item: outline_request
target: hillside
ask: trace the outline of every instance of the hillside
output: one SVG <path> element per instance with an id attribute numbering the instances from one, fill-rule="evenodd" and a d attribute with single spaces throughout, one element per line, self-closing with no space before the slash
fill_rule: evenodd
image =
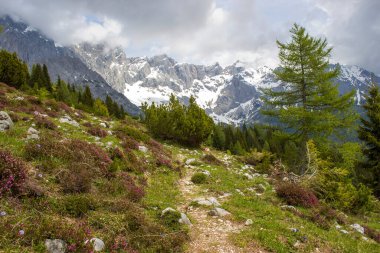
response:
<path id="1" fill-rule="evenodd" d="M 191 149 L 171 143 L 161 143 L 152 139 L 142 123 L 127 116 L 124 120 L 97 116 L 72 108 L 61 102 L 46 98 L 42 99 L 28 95 L 1 83 L 0 88 L 0 149 L 1 188 L 0 211 L 0 252 L 46 252 L 47 248 L 52 252 L 91 252 L 93 246 L 85 241 L 92 239 L 96 251 L 101 248 L 103 252 L 380 252 L 379 242 L 380 212 L 378 201 L 372 211 L 362 214 L 343 213 L 324 206 L 309 208 L 289 205 L 277 196 L 276 189 L 281 182 L 296 179 L 275 162 L 265 171 L 259 159 L 257 165 L 249 165 L 240 157 L 205 147 L 198 149 Z M 66 250 L 51 251 L 53 247 L 62 247 Z"/>

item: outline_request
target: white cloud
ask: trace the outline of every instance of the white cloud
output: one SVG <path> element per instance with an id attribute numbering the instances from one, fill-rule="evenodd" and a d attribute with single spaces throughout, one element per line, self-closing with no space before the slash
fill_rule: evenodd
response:
<path id="1" fill-rule="evenodd" d="M 314 36 L 325 36 L 334 48 L 333 61 L 360 65 L 378 73 L 380 69 L 380 51 L 377 44 L 380 39 L 380 16 L 377 12 L 380 8 L 380 1 L 376 0 L 230 0 L 163 0 L 159 1 L 143 0 L 67 0 L 63 1 L 53 0 L 0 0 L 0 14 L 10 14 L 18 16 L 61 44 L 65 45 L 87 41 L 95 43 L 106 42 L 109 46 L 122 45 L 129 55 L 137 56 L 167 53 L 182 62 L 202 63 L 211 64 L 217 61 L 224 65 L 230 64 L 239 59 L 256 66 L 267 65 L 273 66 L 277 64 L 277 54 L 276 39 L 283 41 L 290 39 L 288 31 L 294 22 L 301 24 Z"/>

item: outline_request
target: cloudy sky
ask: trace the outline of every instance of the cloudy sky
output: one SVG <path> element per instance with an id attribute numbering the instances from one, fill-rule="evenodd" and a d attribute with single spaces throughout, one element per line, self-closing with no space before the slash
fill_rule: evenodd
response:
<path id="1" fill-rule="evenodd" d="M 111 46 L 121 45 L 129 56 L 148 56 L 165 53 L 179 61 L 203 64 L 211 64 L 216 62 L 227 65 L 239 60 L 255 66 L 268 65 L 272 67 L 277 65 L 277 53 L 276 40 L 285 41 L 289 39 L 289 30 L 295 21 L 304 26 L 311 35 L 326 37 L 330 45 L 334 47 L 332 61 L 361 66 L 380 74 L 380 0 L 178 0 L 19 0 L 0 0 L 0 14 L 7 14 L 21 18 L 61 44 L 68 45 L 87 41 L 95 43 L 104 42 Z"/>

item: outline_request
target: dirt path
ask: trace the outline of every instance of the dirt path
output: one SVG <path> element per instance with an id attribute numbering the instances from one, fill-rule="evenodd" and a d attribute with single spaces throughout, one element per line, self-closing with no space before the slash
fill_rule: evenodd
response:
<path id="1" fill-rule="evenodd" d="M 191 241 L 187 250 L 188 253 L 207 252 L 218 253 L 255 252 L 251 250 L 247 251 L 237 247 L 229 240 L 229 236 L 233 233 L 239 233 L 245 225 L 234 222 L 226 217 L 209 216 L 207 213 L 208 209 L 201 207 L 188 207 L 192 200 L 198 197 L 218 197 L 216 196 L 211 196 L 206 192 L 202 192 L 199 186 L 193 184 L 190 179 L 194 171 L 191 167 L 186 169 L 186 174 L 179 182 L 179 188 L 185 201 L 178 207 L 180 211 L 186 213 L 192 220 L 193 224 L 190 228 L 190 235 Z M 218 202 L 222 202 L 222 198 L 218 198 Z"/>

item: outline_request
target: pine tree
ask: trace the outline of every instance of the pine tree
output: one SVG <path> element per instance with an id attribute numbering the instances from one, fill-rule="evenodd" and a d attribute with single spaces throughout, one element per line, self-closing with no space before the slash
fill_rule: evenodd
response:
<path id="1" fill-rule="evenodd" d="M 325 138 L 331 136 L 336 130 L 350 126 L 355 119 L 355 114 L 352 109 L 353 101 L 353 92 L 348 93 L 341 96 L 339 94 L 338 87 L 331 82 L 338 76 L 340 70 L 336 68 L 329 70 L 329 59 L 332 49 L 327 47 L 327 43 L 326 39 L 314 38 L 308 35 L 303 27 L 294 24 L 293 28 L 289 31 L 292 35 L 292 40 L 288 43 L 277 42 L 280 52 L 279 51 L 280 67 L 274 72 L 277 79 L 285 83 L 282 91 L 275 91 L 271 89 L 263 89 L 264 95 L 263 99 L 267 108 L 262 112 L 279 120 L 280 126 L 293 134 L 294 138 L 300 140 L 302 148 L 302 157 L 306 157 L 306 143 L 311 138 Z M 301 164 L 301 172 L 303 172 L 304 166 L 304 160 Z"/>
<path id="2" fill-rule="evenodd" d="M 52 86 L 50 77 L 48 71 L 47 66 L 44 64 L 43 63 L 42 72 L 43 76 L 44 84 L 43 84 L 48 91 L 51 92 L 52 92 Z"/>
<path id="3" fill-rule="evenodd" d="M 92 108 L 94 103 L 94 100 L 90 89 L 89 86 L 86 86 L 84 91 L 81 97 L 81 101 L 84 105 L 89 107 Z"/>
<path id="4" fill-rule="evenodd" d="M 366 104 L 363 106 L 367 114 L 359 120 L 361 120 L 361 125 L 358 131 L 359 137 L 365 144 L 363 152 L 367 159 L 363 167 L 364 170 L 368 170 L 370 171 L 365 171 L 361 174 L 370 174 L 371 176 L 369 179 L 370 183 L 374 189 L 374 192 L 377 197 L 380 197 L 380 95 L 379 88 L 373 83 L 370 89 L 369 88 L 369 93 L 366 97 Z"/>

